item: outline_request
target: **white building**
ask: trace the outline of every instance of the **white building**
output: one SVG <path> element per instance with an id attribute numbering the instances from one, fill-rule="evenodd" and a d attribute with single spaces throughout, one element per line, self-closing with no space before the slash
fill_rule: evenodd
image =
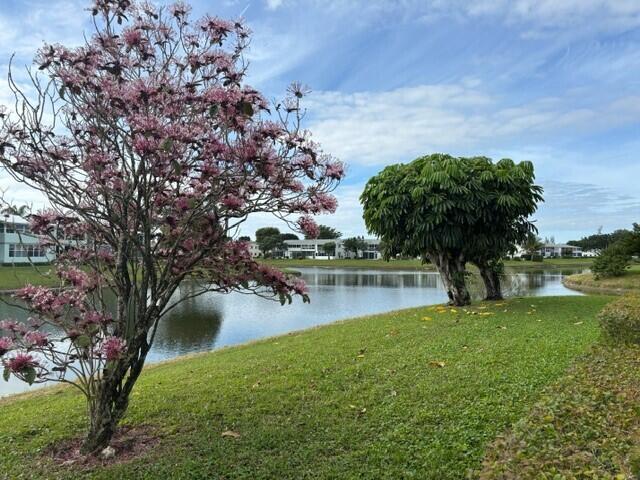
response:
<path id="1" fill-rule="evenodd" d="M 538 250 L 539 254 L 546 258 L 557 257 L 582 257 L 582 249 L 579 247 L 566 244 L 559 244 L 545 243 L 542 248 Z"/>
<path id="2" fill-rule="evenodd" d="M 281 253 L 284 258 L 297 259 L 311 258 L 321 260 L 335 258 L 342 259 L 355 257 L 354 252 L 348 252 L 344 247 L 344 241 L 341 239 L 302 239 L 300 240 L 285 240 L 286 249 L 282 252 L 276 252 L 277 254 Z M 382 256 L 379 250 L 380 240 L 363 238 L 366 245 L 365 249 L 358 252 L 358 258 L 373 259 L 380 259 Z M 256 242 L 250 242 L 249 249 L 253 258 L 262 256 L 261 250 Z M 335 243 L 335 251 L 330 255 L 324 250 L 323 246 L 329 243 Z"/>
<path id="3" fill-rule="evenodd" d="M 251 255 L 252 258 L 256 258 L 262 256 L 262 252 L 256 242 L 251 241 L 250 243 L 249 241 L 249 251 Z"/>
<path id="4" fill-rule="evenodd" d="M 55 258 L 55 254 L 52 250 L 41 247 L 39 243 L 39 237 L 30 232 L 28 223 L 22 221 L 5 219 L 0 222 L 0 262 L 3 264 L 17 264 L 46 263 L 50 262 Z"/>
<path id="5" fill-rule="evenodd" d="M 302 240 L 284 240 L 287 247 L 284 253 L 285 258 L 289 258 L 293 259 L 300 258 L 309 258 L 320 259 L 339 258 L 337 259 L 352 258 L 355 256 L 353 252 L 348 252 L 344 247 L 344 239 L 304 239 Z M 365 249 L 358 252 L 358 258 L 373 259 L 380 259 L 382 256 L 379 250 L 380 241 L 378 239 L 366 238 L 362 238 L 366 244 Z M 328 256 L 323 247 L 323 246 L 329 243 L 335 243 L 335 253 Z"/>

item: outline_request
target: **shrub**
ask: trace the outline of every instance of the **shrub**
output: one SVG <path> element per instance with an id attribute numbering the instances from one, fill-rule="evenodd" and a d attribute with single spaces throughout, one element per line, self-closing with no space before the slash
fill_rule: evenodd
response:
<path id="1" fill-rule="evenodd" d="M 622 297 L 606 305 L 599 315 L 600 323 L 607 337 L 617 342 L 640 344 L 640 296 L 636 294 Z"/>
<path id="2" fill-rule="evenodd" d="M 520 258 L 524 261 L 543 262 L 544 258 L 542 255 L 536 254 L 523 254 Z"/>
<path id="3" fill-rule="evenodd" d="M 623 275 L 630 263 L 631 259 L 630 255 L 619 244 L 615 244 L 602 251 L 602 253 L 597 257 L 595 259 L 591 269 L 596 280 L 605 277 L 614 277 Z"/>

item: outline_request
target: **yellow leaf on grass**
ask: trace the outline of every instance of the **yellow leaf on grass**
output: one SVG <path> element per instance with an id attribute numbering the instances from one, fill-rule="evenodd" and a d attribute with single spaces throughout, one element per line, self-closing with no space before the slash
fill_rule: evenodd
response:
<path id="1" fill-rule="evenodd" d="M 234 431 L 228 430 L 223 432 L 222 432 L 221 436 L 225 438 L 239 438 L 241 437 L 240 433 Z"/>
<path id="2" fill-rule="evenodd" d="M 426 316 L 422 318 L 422 320 L 427 321 L 433 320 L 432 319 L 432 317 Z"/>
<path id="3" fill-rule="evenodd" d="M 580 322 L 575 322 L 574 325 L 579 325 L 583 324 L 583 321 L 578 321 Z"/>
<path id="4" fill-rule="evenodd" d="M 442 368 L 446 365 L 445 362 L 441 361 L 430 361 L 429 363 L 430 365 L 435 367 Z"/>

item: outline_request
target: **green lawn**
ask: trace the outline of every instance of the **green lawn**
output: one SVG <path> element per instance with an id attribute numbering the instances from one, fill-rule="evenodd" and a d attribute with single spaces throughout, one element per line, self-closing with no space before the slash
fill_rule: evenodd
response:
<path id="1" fill-rule="evenodd" d="M 54 275 L 47 275 L 51 269 L 51 265 L 43 265 L 36 268 L 29 266 L 0 266 L 0 290 L 11 290 L 21 288 L 30 283 L 38 285 L 44 285 L 49 286 L 59 284 L 59 279 Z"/>
<path id="2" fill-rule="evenodd" d="M 619 277 L 603 278 L 596 280 L 592 273 L 577 274 L 569 276 L 565 279 L 565 283 L 568 287 L 589 292 L 594 292 L 601 291 L 608 294 L 618 294 L 636 291 L 640 292 L 640 265 L 634 265 L 621 276 Z"/>
<path id="3" fill-rule="evenodd" d="M 148 368 L 134 391 L 126 424 L 154 427 L 161 436 L 160 443 L 143 457 L 126 463 L 88 471 L 54 465 L 40 451 L 79 432 L 84 426 L 84 407 L 80 397 L 66 388 L 0 401 L 0 478 L 70 478 L 273 479 L 376 479 L 380 478 L 461 479 L 481 466 L 486 446 L 531 409 L 545 386 L 559 379 L 576 357 L 586 352 L 599 336 L 595 315 L 609 299 L 598 296 L 514 299 L 500 304 L 477 303 L 468 313 L 461 309 L 416 308 L 356 319 L 238 347 L 229 348 Z M 240 433 L 239 439 L 220 436 L 226 429 Z"/>
<path id="4" fill-rule="evenodd" d="M 435 267 L 430 264 L 424 264 L 419 260 L 415 259 L 407 260 L 392 260 L 388 262 L 383 260 L 351 259 L 337 259 L 327 260 L 305 259 L 264 259 L 263 262 L 282 268 L 291 267 L 329 267 L 352 268 L 375 269 L 422 270 L 429 270 L 434 271 Z M 517 269 L 549 269 L 573 267 L 587 267 L 591 265 L 593 259 L 565 259 L 560 258 L 556 259 L 547 259 L 542 262 L 516 261 L 510 260 L 505 261 L 505 266 Z M 474 269 L 471 265 L 469 269 Z"/>

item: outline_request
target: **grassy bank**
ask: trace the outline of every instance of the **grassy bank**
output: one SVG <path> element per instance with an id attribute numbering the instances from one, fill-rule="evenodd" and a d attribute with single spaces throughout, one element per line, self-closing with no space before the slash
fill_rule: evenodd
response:
<path id="1" fill-rule="evenodd" d="M 385 478 L 458 479 L 480 468 L 486 445 L 528 411 L 546 385 L 558 379 L 576 357 L 584 353 L 599 336 L 595 315 L 609 299 L 604 297 L 519 298 L 498 304 L 477 304 L 467 312 L 460 309 L 417 308 L 362 318 L 164 364 L 147 369 L 135 389 L 126 425 L 146 425 L 160 435 L 160 443 L 142 457 L 128 462 L 87 471 L 53 464 L 41 451 L 83 429 L 83 399 L 67 388 L 0 401 L 0 478 L 173 478 L 251 479 L 358 478 Z M 238 438 L 220 435 L 228 429 L 239 434 Z"/>
<path id="2" fill-rule="evenodd" d="M 309 267 L 356 268 L 367 269 L 410 270 L 422 270 L 435 271 L 435 267 L 430 264 L 424 264 L 419 260 L 415 259 L 407 260 L 392 260 L 388 262 L 383 260 L 355 259 L 336 259 L 328 260 L 306 259 L 264 259 L 263 262 L 282 268 Z M 592 259 L 564 259 L 561 258 L 557 259 L 547 259 L 541 262 L 517 261 L 509 260 L 505 261 L 505 266 L 514 269 L 556 269 L 576 267 L 579 268 L 583 267 L 587 268 L 592 264 Z M 473 270 L 473 266 L 469 265 L 469 269 Z"/>
<path id="3" fill-rule="evenodd" d="M 632 292 L 640 292 L 640 265 L 634 265 L 620 277 L 603 278 L 596 280 L 592 273 L 577 274 L 566 277 L 563 282 L 568 287 L 574 289 L 591 293 L 618 294 L 622 294 Z"/>
<path id="4" fill-rule="evenodd" d="M 551 479 L 560 478 L 610 479 L 619 480 L 640 478 L 640 346 L 599 346 L 583 358 L 560 380 L 547 388 L 532 410 L 503 435 L 493 442 L 488 451 L 479 477 L 483 480 L 545 478 Z"/>

